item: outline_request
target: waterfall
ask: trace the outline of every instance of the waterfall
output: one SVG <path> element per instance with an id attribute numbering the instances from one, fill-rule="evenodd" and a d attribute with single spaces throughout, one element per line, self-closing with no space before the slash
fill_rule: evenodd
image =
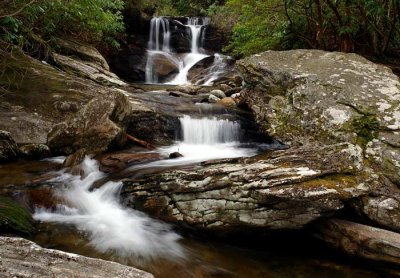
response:
<path id="1" fill-rule="evenodd" d="M 213 85 L 211 84 L 226 72 L 227 65 L 226 61 L 227 57 L 220 54 L 215 54 L 214 57 L 215 57 L 212 65 L 208 68 L 208 72 L 202 76 L 202 78 L 197 81 L 195 85 L 206 85 L 204 86 Z"/>
<path id="2" fill-rule="evenodd" d="M 216 117 L 210 118 L 193 118 L 189 116 L 185 115 L 180 120 L 183 137 L 183 143 L 188 144 L 201 144 L 208 145 L 226 143 L 238 142 L 240 133 L 240 124 L 236 122 L 225 119 L 217 119 Z"/>
<path id="3" fill-rule="evenodd" d="M 188 29 L 188 36 L 191 40 L 191 45 L 190 52 L 182 55 L 172 52 L 170 44 L 171 34 L 170 19 L 163 17 L 154 17 L 150 23 L 150 31 L 148 44 L 146 68 L 145 69 L 146 83 L 151 84 L 156 84 L 160 82 L 160 78 L 155 70 L 157 63 L 154 58 L 157 55 L 161 55 L 171 62 L 177 65 L 179 73 L 169 81 L 166 84 L 176 85 L 189 84 L 187 76 L 190 69 L 197 63 L 208 56 L 204 53 L 203 49 L 205 37 L 205 29 L 209 22 L 209 18 L 199 18 L 195 17 L 187 18 L 187 24 L 183 24 Z M 182 26 L 182 23 L 175 21 L 176 24 L 181 24 Z"/>
<path id="4" fill-rule="evenodd" d="M 35 220 L 69 225 L 73 225 L 88 236 L 91 245 L 100 252 L 112 252 L 120 256 L 128 258 L 132 257 L 146 259 L 152 259 L 158 257 L 164 257 L 172 259 L 182 258 L 186 253 L 178 241 L 180 237 L 170 229 L 168 225 L 153 219 L 138 211 L 124 207 L 119 200 L 119 193 L 123 182 L 108 182 L 98 189 L 90 190 L 94 183 L 105 177 L 105 174 L 99 171 L 99 166 L 96 160 L 86 157 L 81 165 L 82 175 L 74 175 L 61 171 L 58 177 L 50 181 L 63 183 L 67 186 L 57 193 L 57 199 L 63 200 L 63 204 L 58 205 L 56 210 L 37 209 L 33 216 Z"/>
<path id="5" fill-rule="evenodd" d="M 215 116 L 209 118 L 205 117 L 199 118 L 185 115 L 180 118 L 181 130 L 181 139 L 172 145 L 159 148 L 160 152 L 165 154 L 166 158 L 170 153 L 179 152 L 183 156 L 175 159 L 168 159 L 152 162 L 145 164 L 132 166 L 124 171 L 130 172 L 140 171 L 144 169 L 157 169 L 168 168 L 178 166 L 182 166 L 209 160 L 252 156 L 257 153 L 257 149 L 242 146 L 240 142 L 240 137 L 242 130 L 239 122 L 226 119 L 222 119 Z"/>
<path id="6" fill-rule="evenodd" d="M 145 73 L 146 82 L 151 84 L 155 83 L 159 83 L 159 79 L 158 75 L 154 70 L 155 63 L 154 60 L 155 55 L 159 54 L 164 56 L 170 60 L 176 59 L 171 55 L 170 40 L 171 35 L 170 26 L 169 20 L 163 17 L 153 17 L 150 23 L 150 31 L 148 43 L 147 60 L 146 64 Z"/>
<path id="7" fill-rule="evenodd" d="M 161 51 L 169 53 L 171 51 L 170 48 L 170 36 L 171 34 L 170 29 L 169 20 L 162 17 L 153 17 L 150 23 L 150 32 L 148 44 L 148 50 L 153 51 Z M 160 42 L 161 39 L 161 44 Z"/>

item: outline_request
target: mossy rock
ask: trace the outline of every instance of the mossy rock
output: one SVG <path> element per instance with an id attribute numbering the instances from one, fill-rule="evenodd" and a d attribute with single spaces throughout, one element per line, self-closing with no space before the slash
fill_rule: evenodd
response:
<path id="1" fill-rule="evenodd" d="M 32 232 L 33 228 L 32 221 L 32 217 L 29 211 L 12 199 L 8 197 L 4 196 L 0 196 L 0 233 L 13 233 L 26 234 Z"/>
<path id="2" fill-rule="evenodd" d="M 366 144 L 374 139 L 378 137 L 380 125 L 378 119 L 373 115 L 363 115 L 362 117 L 356 118 L 352 120 L 351 124 L 355 133 L 356 133 L 358 137 L 357 142 L 360 145 L 364 148 L 365 148 Z"/>

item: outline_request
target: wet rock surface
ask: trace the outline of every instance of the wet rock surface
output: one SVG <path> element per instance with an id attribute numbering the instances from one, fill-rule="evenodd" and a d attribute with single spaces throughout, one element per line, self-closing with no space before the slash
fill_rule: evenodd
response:
<path id="1" fill-rule="evenodd" d="M 147 92 L 124 86 L 123 89 L 111 87 L 112 83 L 93 79 L 78 70 L 61 67 L 64 71 L 29 57 L 18 49 L 11 52 L 1 51 L 0 56 L 4 62 L 0 64 L 0 69 L 3 73 L 0 78 L 0 88 L 6 88 L 7 92 L 1 96 L 0 113 L 0 130 L 7 131 L 19 146 L 40 146 L 49 143 L 50 148 L 53 153 L 72 153 L 84 147 L 89 152 L 103 150 L 111 143 L 123 144 L 124 138 L 120 136 L 123 131 L 127 130 L 133 135 L 154 142 L 167 142 L 174 139 L 177 126 L 177 113 L 167 112 L 169 103 L 146 96 Z M 107 67 L 102 66 L 103 62 L 81 55 L 73 54 L 73 57 L 61 56 L 70 62 L 91 68 L 88 74 L 93 69 L 105 72 Z M 62 50 L 63 56 L 67 53 L 76 53 Z M 123 119 L 117 114 L 123 110 Z M 116 86 L 122 81 L 117 78 Z M 28 150 L 24 147 L 23 155 Z M 58 53 L 54 56 L 61 57 Z"/>
<path id="2" fill-rule="evenodd" d="M 3 131 L 0 130 L 0 162 L 2 162 L 12 160 L 16 158 L 18 154 L 18 149 L 16 144 L 14 140 L 11 136 L 9 132 Z"/>
<path id="3" fill-rule="evenodd" d="M 76 57 L 81 60 L 91 62 L 96 64 L 108 72 L 110 69 L 108 64 L 105 59 L 96 48 L 92 46 L 75 40 L 67 39 L 57 39 L 57 49 L 60 54 L 65 55 Z"/>
<path id="4" fill-rule="evenodd" d="M 385 262 L 400 265 L 400 234 L 393 232 L 356 223 L 339 219 L 329 219 L 322 223 L 318 224 L 315 234 L 316 237 L 326 242 L 333 247 L 344 251 L 353 256 L 361 257 L 377 261 Z"/>
<path id="5" fill-rule="evenodd" d="M 158 78 L 160 83 L 167 81 L 169 79 L 178 73 L 179 73 L 179 64 L 171 57 L 167 55 L 160 53 L 154 53 L 149 57 L 154 65 L 153 70 L 154 74 L 159 77 Z"/>
<path id="6" fill-rule="evenodd" d="M 358 55 L 314 50 L 294 50 L 278 52 L 269 51 L 238 61 L 237 66 L 247 85 L 241 93 L 243 100 L 251 109 L 257 120 L 268 134 L 286 144 L 311 146 L 346 142 L 358 145 L 362 150 L 362 164 L 369 168 L 370 176 L 380 181 L 372 189 L 371 194 L 358 203 L 357 209 L 381 225 L 394 230 L 399 230 L 399 215 L 400 153 L 399 135 L 400 129 L 400 85 L 398 77 L 392 73 L 389 68 L 375 64 Z"/>
<path id="7" fill-rule="evenodd" d="M 363 170 L 360 165 L 361 150 L 352 144 L 341 144 L 317 148 L 296 148 L 268 153 L 253 158 L 207 162 L 197 169 L 175 170 L 165 173 L 125 181 L 122 196 L 128 205 L 168 221 L 188 224 L 201 229 L 216 230 L 227 232 L 248 227 L 275 229 L 294 229 L 301 228 L 320 217 L 332 215 L 336 211 L 342 209 L 346 201 L 368 194 L 369 189 L 366 185 L 369 178 L 362 174 Z"/>
<path id="8" fill-rule="evenodd" d="M 107 150 L 113 144 L 120 145 L 119 141 L 123 136 L 125 131 L 125 127 L 132 110 L 131 104 L 128 99 L 123 93 L 115 92 L 109 95 L 94 98 L 77 113 L 62 123 L 55 125 L 48 135 L 48 144 L 52 150 L 59 153 L 70 154 L 80 149 L 85 149 L 89 153 L 98 153 Z"/>
<path id="9" fill-rule="evenodd" d="M 76 59 L 77 58 L 72 58 L 55 53 L 53 56 L 56 62 L 61 68 L 67 72 L 73 73 L 84 78 L 87 78 L 96 82 L 102 84 L 109 86 L 127 86 L 127 84 L 121 80 L 114 74 L 105 69 L 101 66 L 93 62 L 84 61 Z"/>
<path id="10" fill-rule="evenodd" d="M 0 237 L 0 272 L 3 277 L 64 277 L 68 278 L 89 277 L 116 277 L 149 278 L 154 277 L 151 274 L 134 268 L 122 265 L 118 263 L 97 259 L 90 258 L 70 253 L 43 248 L 30 241 L 20 238 L 4 237 Z"/>
<path id="11" fill-rule="evenodd" d="M 19 148 L 19 153 L 22 157 L 30 159 L 41 159 L 47 157 L 51 155 L 50 149 L 47 145 L 43 144 L 24 144 L 26 145 L 21 145 Z"/>

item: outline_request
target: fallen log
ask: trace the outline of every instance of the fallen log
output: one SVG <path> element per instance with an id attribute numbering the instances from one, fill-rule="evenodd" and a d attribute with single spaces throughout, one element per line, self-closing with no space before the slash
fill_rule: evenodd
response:
<path id="1" fill-rule="evenodd" d="M 153 150 L 157 148 L 153 145 L 145 141 L 139 139 L 131 135 L 127 134 L 126 135 L 128 140 L 129 140 L 140 145 L 141 146 L 145 147 L 146 149 Z"/>

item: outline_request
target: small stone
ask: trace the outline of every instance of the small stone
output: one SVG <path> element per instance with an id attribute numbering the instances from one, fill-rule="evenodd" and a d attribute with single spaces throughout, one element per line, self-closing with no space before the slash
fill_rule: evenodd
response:
<path id="1" fill-rule="evenodd" d="M 215 96 L 216 97 L 221 99 L 226 97 L 225 93 L 221 90 L 213 90 L 209 92 L 210 94 Z"/>
<path id="2" fill-rule="evenodd" d="M 178 152 L 174 152 L 170 154 L 169 157 L 171 159 L 180 158 L 178 157 L 182 157 L 184 156 L 180 153 Z"/>
<path id="3" fill-rule="evenodd" d="M 224 105 L 222 106 L 232 107 L 236 106 L 236 103 L 233 98 L 229 97 L 226 97 L 222 99 L 217 102 L 217 104 Z"/>
<path id="4" fill-rule="evenodd" d="M 219 101 L 221 99 L 213 95 L 210 95 L 208 98 L 208 102 L 211 103 L 215 103 Z"/>
<path id="5" fill-rule="evenodd" d="M 226 84 L 220 84 L 219 87 L 221 91 L 226 92 L 232 89 L 232 87 Z"/>

